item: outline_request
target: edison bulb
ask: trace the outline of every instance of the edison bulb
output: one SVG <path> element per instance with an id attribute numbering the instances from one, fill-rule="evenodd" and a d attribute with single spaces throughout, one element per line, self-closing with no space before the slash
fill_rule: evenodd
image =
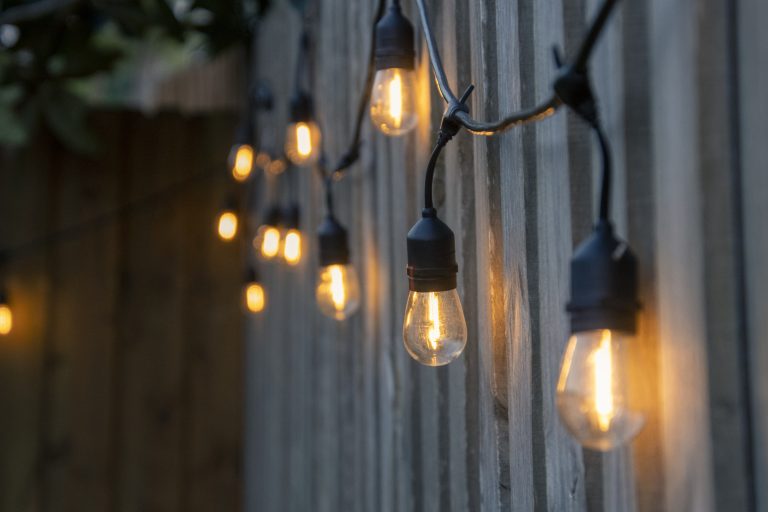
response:
<path id="1" fill-rule="evenodd" d="M 411 291 L 408 296 L 403 327 L 404 344 L 409 354 L 420 363 L 429 366 L 442 366 L 456 359 L 464 349 L 467 339 L 467 329 L 462 306 L 456 289 L 434 292 L 421 292 Z"/>
<path id="2" fill-rule="evenodd" d="M 248 144 L 241 144 L 233 146 L 230 155 L 230 166 L 233 177 L 238 181 L 245 181 L 250 175 L 252 171 L 254 162 L 254 154 L 253 147 Z"/>
<path id="3" fill-rule="evenodd" d="M 290 265 L 297 265 L 301 259 L 301 235 L 299 230 L 291 229 L 287 231 L 283 245 L 283 256 L 286 262 Z"/>
<path id="4" fill-rule="evenodd" d="M 0 304 L 0 335 L 5 335 L 9 334 L 12 329 L 13 323 L 13 317 L 12 312 L 10 308 L 7 304 Z"/>
<path id="5" fill-rule="evenodd" d="M 286 134 L 285 152 L 293 164 L 301 166 L 311 165 L 317 161 L 319 157 L 321 136 L 318 125 L 312 121 L 301 121 L 289 124 Z"/>
<path id="6" fill-rule="evenodd" d="M 360 296 L 358 278 L 355 268 L 350 264 L 334 264 L 320 267 L 316 292 L 318 305 L 322 313 L 337 320 L 343 320 L 355 312 L 359 308 Z"/>
<path id="7" fill-rule="evenodd" d="M 371 117 L 374 124 L 385 134 L 395 136 L 405 134 L 414 128 L 417 124 L 415 78 L 414 71 L 398 68 L 390 68 L 377 71 L 371 95 Z"/>
<path id="8" fill-rule="evenodd" d="M 245 286 L 244 293 L 245 305 L 248 311 L 254 313 L 262 312 L 266 304 L 266 296 L 263 287 L 257 282 L 250 282 Z"/>
<path id="9" fill-rule="evenodd" d="M 267 259 L 271 259 L 277 256 L 280 250 L 281 234 L 280 229 L 274 226 L 268 225 L 262 225 L 259 230 L 259 234 L 256 240 L 256 243 L 262 258 Z"/>
<path id="10" fill-rule="evenodd" d="M 218 234 L 221 239 L 225 241 L 231 241 L 236 236 L 238 227 L 238 219 L 236 214 L 233 211 L 227 210 L 221 213 L 218 218 L 217 227 Z"/>
<path id="11" fill-rule="evenodd" d="M 644 422 L 643 414 L 631 409 L 627 396 L 628 383 L 626 343 L 629 337 L 617 331 L 603 329 L 575 333 L 570 339 L 564 355 L 557 387 L 557 407 L 562 422 L 579 443 L 594 450 L 607 451 L 626 443 L 636 436 Z"/>

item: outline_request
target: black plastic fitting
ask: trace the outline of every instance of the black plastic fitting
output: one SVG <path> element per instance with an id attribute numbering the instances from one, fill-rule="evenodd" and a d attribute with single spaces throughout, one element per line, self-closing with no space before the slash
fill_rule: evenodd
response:
<path id="1" fill-rule="evenodd" d="M 349 263 L 349 252 L 347 231 L 337 220 L 332 214 L 327 214 L 317 231 L 319 246 L 319 265 L 322 267 L 337 264 L 344 265 Z"/>
<path id="2" fill-rule="evenodd" d="M 572 333 L 601 329 L 609 329 L 632 333 L 636 333 L 636 318 L 640 305 L 638 299 L 637 260 L 627 244 L 615 236 L 612 225 L 609 221 L 603 220 L 596 225 L 592 234 L 577 248 L 571 261 L 571 299 L 566 308 L 570 316 Z"/>
<path id="3" fill-rule="evenodd" d="M 291 229 L 298 230 L 300 227 L 300 208 L 297 203 L 293 203 L 284 209 L 283 216 L 283 222 L 285 229 Z"/>
<path id="4" fill-rule="evenodd" d="M 283 214 L 279 206 L 273 204 L 266 212 L 264 219 L 263 225 L 277 227 L 281 227 L 283 223 Z"/>
<path id="5" fill-rule="evenodd" d="M 375 32 L 375 52 L 374 57 L 376 70 L 398 68 L 410 70 L 415 69 L 414 30 L 409 20 L 404 16 L 398 3 L 394 3 L 376 25 Z"/>
<path id="6" fill-rule="evenodd" d="M 408 258 L 407 273 L 409 280 L 409 290 L 419 292 L 435 292 L 456 289 L 458 268 L 455 257 L 455 241 L 454 234 L 450 228 L 438 218 L 434 208 L 424 208 L 422 212 L 422 218 L 412 227 L 407 236 L 407 254 Z"/>
<path id="7" fill-rule="evenodd" d="M 306 122 L 314 121 L 314 102 L 312 97 L 309 93 L 302 91 L 297 91 L 291 98 L 289 106 L 289 120 L 291 123 Z"/>

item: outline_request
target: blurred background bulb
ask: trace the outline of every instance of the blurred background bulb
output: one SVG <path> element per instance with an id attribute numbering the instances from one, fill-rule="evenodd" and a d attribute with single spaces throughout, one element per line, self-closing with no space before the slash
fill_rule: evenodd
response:
<path id="1" fill-rule="evenodd" d="M 297 265 L 301 259 L 301 234 L 299 230 L 291 229 L 286 233 L 283 245 L 283 256 L 286 262 L 290 265 Z"/>
<path id="2" fill-rule="evenodd" d="M 244 181 L 249 177 L 252 171 L 254 162 L 254 152 L 252 146 L 248 144 L 241 144 L 233 146 L 230 155 L 230 166 L 233 177 L 238 181 Z"/>
<path id="3" fill-rule="evenodd" d="M 459 356 L 465 347 L 467 339 L 467 329 L 462 306 L 456 289 L 451 290 L 432 292 L 421 292 L 411 291 L 408 297 L 403 328 L 403 337 L 405 346 L 410 355 L 422 364 L 430 366 L 443 366 Z"/>
<path id="4" fill-rule="evenodd" d="M 280 230 L 276 227 L 271 225 L 264 225 L 259 228 L 259 235 L 256 240 L 260 255 L 265 259 L 271 259 L 277 256 L 280 250 L 281 234 Z"/>
<path id="5" fill-rule="evenodd" d="M 333 264 L 319 268 L 318 282 L 316 290 L 316 298 L 320 309 L 323 314 L 337 320 L 343 320 L 352 314 L 358 309 L 360 301 L 360 294 L 358 278 L 355 268 L 350 264 Z"/>
<path id="6" fill-rule="evenodd" d="M 628 375 L 626 346 L 629 336 L 617 331 L 602 329 L 575 333 L 571 336 L 563 358 L 557 389 L 557 406 L 562 422 L 579 443 L 594 450 L 607 451 L 626 443 L 636 436 L 644 422 L 643 414 L 630 409 L 627 397 Z"/>
<path id="7" fill-rule="evenodd" d="M 414 128 L 417 123 L 416 105 L 415 71 L 399 68 L 388 68 L 377 71 L 371 95 L 371 107 L 370 112 L 373 123 L 385 134 L 395 136 L 405 134 Z"/>
<path id="8" fill-rule="evenodd" d="M 250 282 L 245 287 L 244 292 L 245 304 L 248 311 L 252 313 L 257 313 L 262 311 L 266 304 L 266 298 L 264 288 L 257 282 Z"/>
<path id="9" fill-rule="evenodd" d="M 225 241 L 231 241 L 236 236 L 238 227 L 238 219 L 236 214 L 230 210 L 226 210 L 221 212 L 218 218 L 217 227 L 218 234 L 221 239 Z"/>
<path id="10" fill-rule="evenodd" d="M 5 335 L 9 334 L 12 329 L 13 323 L 12 312 L 10 308 L 7 304 L 3 303 L 0 306 L 0 335 Z"/>
<path id="11" fill-rule="evenodd" d="M 318 125 L 312 121 L 302 121 L 289 124 L 286 134 L 285 148 L 285 152 L 294 165 L 304 166 L 313 164 L 318 160 L 321 135 Z"/>

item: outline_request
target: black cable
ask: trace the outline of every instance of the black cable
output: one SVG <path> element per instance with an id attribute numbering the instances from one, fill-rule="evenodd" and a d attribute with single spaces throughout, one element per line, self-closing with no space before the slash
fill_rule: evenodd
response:
<path id="1" fill-rule="evenodd" d="M 602 163 L 602 174 L 599 209 L 599 221 L 605 221 L 609 220 L 610 212 L 610 201 L 612 182 L 612 162 L 609 144 L 607 139 L 599 122 L 593 122 L 592 127 L 597 137 L 601 151 Z"/>

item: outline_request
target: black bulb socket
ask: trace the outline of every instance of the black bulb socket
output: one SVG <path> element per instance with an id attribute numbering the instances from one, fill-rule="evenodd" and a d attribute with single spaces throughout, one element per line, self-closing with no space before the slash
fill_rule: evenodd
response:
<path id="1" fill-rule="evenodd" d="M 235 138 L 235 146 L 247 145 L 252 146 L 255 137 L 254 132 L 254 127 L 250 117 L 245 117 L 238 127 Z"/>
<path id="2" fill-rule="evenodd" d="M 282 227 L 283 221 L 283 213 L 279 206 L 274 205 L 269 208 L 266 212 L 264 219 L 263 225 L 267 226 L 276 227 Z"/>
<path id="3" fill-rule="evenodd" d="M 290 230 L 298 230 L 300 227 L 300 208 L 298 204 L 294 203 L 287 207 L 286 207 L 283 213 L 283 222 L 285 229 Z"/>
<path id="4" fill-rule="evenodd" d="M 260 281 L 258 272 L 254 266 L 248 266 L 244 274 L 244 281 L 246 284 L 257 283 Z"/>
<path id="5" fill-rule="evenodd" d="M 314 120 L 314 102 L 312 96 L 308 93 L 304 91 L 297 91 L 291 98 L 289 106 L 289 120 L 291 123 L 310 122 Z"/>
<path id="6" fill-rule="evenodd" d="M 640 306 L 638 295 L 637 260 L 627 244 L 615 236 L 611 222 L 602 219 L 596 226 L 592 234 L 578 246 L 571 261 L 571 298 L 566 308 L 570 316 L 572 333 L 603 329 L 618 330 L 632 335 L 636 332 L 636 317 Z"/>
<path id="7" fill-rule="evenodd" d="M 434 292 L 451 290 L 457 288 L 457 279 L 458 267 L 455 256 L 455 239 L 453 231 L 443 222 L 437 218 L 436 210 L 432 208 L 425 208 L 422 212 L 422 218 L 412 227 L 407 236 L 407 273 L 409 280 L 409 290 L 419 292 Z"/>
<path id="8" fill-rule="evenodd" d="M 8 305 L 8 296 L 5 290 L 0 290 L 0 305 Z"/>
<path id="9" fill-rule="evenodd" d="M 322 267 L 330 265 L 345 265 L 349 263 L 350 256 L 349 252 L 347 231 L 337 220 L 332 214 L 328 214 L 320 225 L 317 232 L 319 245 L 319 265 Z"/>
<path id="10" fill-rule="evenodd" d="M 412 24 L 403 14 L 399 5 L 394 3 L 376 25 L 375 32 L 375 66 L 377 71 L 392 68 L 398 68 L 410 70 L 414 69 L 415 60 L 414 39 L 414 30 Z"/>

